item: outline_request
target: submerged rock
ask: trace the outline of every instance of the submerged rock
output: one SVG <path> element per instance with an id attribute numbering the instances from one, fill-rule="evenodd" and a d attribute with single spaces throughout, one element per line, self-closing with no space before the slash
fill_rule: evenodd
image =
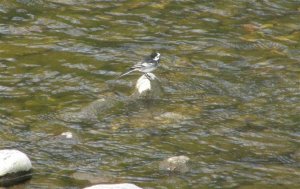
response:
<path id="1" fill-rule="evenodd" d="M 180 155 L 182 156 L 177 156 L 171 157 L 161 162 L 160 161 L 159 168 L 162 171 L 176 172 L 183 173 L 188 171 L 189 169 L 188 165 L 187 164 L 190 159 L 186 156 Z"/>
<path id="2" fill-rule="evenodd" d="M 50 138 L 52 140 L 56 142 L 56 143 L 60 143 L 62 145 L 75 145 L 79 143 L 79 139 L 78 136 L 69 131 L 65 131 L 67 132 L 64 132 L 59 135 L 54 136 Z"/>
<path id="3" fill-rule="evenodd" d="M 90 173 L 78 172 L 76 172 L 72 174 L 72 177 L 77 180 L 83 181 L 87 181 L 91 184 L 95 184 L 108 183 L 121 182 L 109 175 L 104 173 L 99 175 L 94 174 Z"/>
<path id="4" fill-rule="evenodd" d="M 98 118 L 99 115 L 103 114 L 107 111 L 108 111 L 114 107 L 123 103 L 122 100 L 123 99 L 113 98 L 108 98 L 106 99 L 102 98 L 90 103 L 90 104 L 85 107 L 83 107 L 79 112 L 75 112 L 69 113 L 71 112 L 63 113 L 58 118 L 68 122 L 78 122 L 82 121 L 91 122 L 97 122 Z"/>
<path id="5" fill-rule="evenodd" d="M 27 156 L 27 155 L 20 151 L 16 150 L 10 150 L 6 149 L 8 150 L 0 150 L 0 186 L 8 186 L 13 185 L 31 178 L 32 174 L 31 173 L 32 166 L 31 162 Z"/>
<path id="6" fill-rule="evenodd" d="M 89 187 L 83 188 L 86 189 L 143 189 L 133 184 L 127 183 L 122 183 L 120 184 L 102 184 L 96 185 Z"/>
<path id="7" fill-rule="evenodd" d="M 104 115 L 108 112 L 115 107 L 122 107 L 126 106 L 131 105 L 133 101 L 136 101 L 140 99 L 154 99 L 160 97 L 162 93 L 162 90 L 158 79 L 153 73 L 149 73 L 147 78 L 144 74 L 137 80 L 136 87 L 136 91 L 132 95 L 128 97 L 120 96 L 111 96 L 106 98 L 102 98 L 90 103 L 90 104 L 85 107 L 83 107 L 80 111 L 76 112 L 64 112 L 57 118 L 68 122 L 79 122 L 83 121 L 88 122 L 97 122 L 100 115 Z"/>

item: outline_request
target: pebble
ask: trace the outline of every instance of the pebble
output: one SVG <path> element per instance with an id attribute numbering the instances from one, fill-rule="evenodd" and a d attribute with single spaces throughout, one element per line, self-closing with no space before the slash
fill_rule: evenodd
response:
<path id="1" fill-rule="evenodd" d="M 72 139 L 73 138 L 73 134 L 70 132 L 64 132 L 60 135 L 63 136 L 67 139 Z"/>

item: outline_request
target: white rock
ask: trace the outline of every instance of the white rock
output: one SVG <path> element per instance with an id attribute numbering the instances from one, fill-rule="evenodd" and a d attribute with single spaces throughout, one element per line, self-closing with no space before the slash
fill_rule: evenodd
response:
<path id="1" fill-rule="evenodd" d="M 155 75 L 151 73 L 147 73 L 148 76 L 144 75 L 146 74 L 143 75 L 137 80 L 136 85 L 136 89 L 134 93 L 129 97 L 132 99 L 155 99 L 159 98 L 163 95 L 163 91 L 161 85 L 160 86 L 160 81 Z"/>
<path id="2" fill-rule="evenodd" d="M 68 139 L 69 139 L 73 138 L 73 134 L 70 132 L 64 132 L 60 135 L 63 136 Z"/>
<path id="3" fill-rule="evenodd" d="M 170 163 L 185 163 L 189 161 L 191 159 L 186 156 L 182 155 L 180 156 L 176 156 L 168 158 L 167 161 Z"/>
<path id="4" fill-rule="evenodd" d="M 23 171 L 29 171 L 31 168 L 32 170 L 32 165 L 27 155 L 20 151 L 16 150 L 10 150 L 6 149 L 8 150 L 0 150 L 0 177 L 10 173 L 15 173 Z"/>
<path id="5" fill-rule="evenodd" d="M 122 183 L 120 184 L 102 184 L 96 185 L 89 187 L 83 188 L 86 189 L 143 189 L 133 184 L 127 183 Z"/>
<path id="6" fill-rule="evenodd" d="M 156 76 L 154 74 L 150 73 L 146 74 L 150 77 L 148 78 L 144 75 L 141 76 L 138 80 L 136 84 L 136 87 L 139 93 L 141 94 L 147 91 L 151 90 L 151 83 L 150 79 L 153 80 L 157 79 L 156 78 Z"/>

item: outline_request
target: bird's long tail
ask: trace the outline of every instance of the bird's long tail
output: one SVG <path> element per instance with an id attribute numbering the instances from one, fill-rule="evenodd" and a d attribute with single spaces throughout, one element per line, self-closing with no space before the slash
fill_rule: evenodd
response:
<path id="1" fill-rule="evenodd" d="M 129 74 L 130 73 L 136 70 L 134 69 L 130 69 L 130 70 L 124 73 L 117 77 L 117 79 Z"/>

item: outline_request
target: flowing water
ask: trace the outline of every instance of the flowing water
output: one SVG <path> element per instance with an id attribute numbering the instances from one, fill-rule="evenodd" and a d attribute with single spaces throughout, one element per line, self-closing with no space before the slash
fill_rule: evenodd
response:
<path id="1" fill-rule="evenodd" d="M 25 183 L 21 188 L 81 188 L 96 183 L 110 183 L 129 182 L 145 188 L 300 188 L 300 182 L 300 4 L 299 0 L 266 0 L 172 1 L 168 0 L 152 2 L 148 1 L 54 0 L 0 0 L 0 149 L 18 149 L 29 155 L 34 168 L 34 175 L 30 182 Z M 139 100 L 123 103 L 116 100 L 131 95 L 140 73 L 136 73 L 116 80 L 118 75 L 156 49 L 162 56 L 159 69 L 154 72 L 159 79 L 164 94 L 152 100 Z M 183 154 L 190 158 L 189 166 L 190 170 L 184 173 L 167 173 L 159 170 L 158 165 L 164 158 Z M 65 139 L 60 135 L 64 132 L 73 132 L 74 139 Z M 106 101 L 101 105 L 96 103 L 100 101 Z"/>

